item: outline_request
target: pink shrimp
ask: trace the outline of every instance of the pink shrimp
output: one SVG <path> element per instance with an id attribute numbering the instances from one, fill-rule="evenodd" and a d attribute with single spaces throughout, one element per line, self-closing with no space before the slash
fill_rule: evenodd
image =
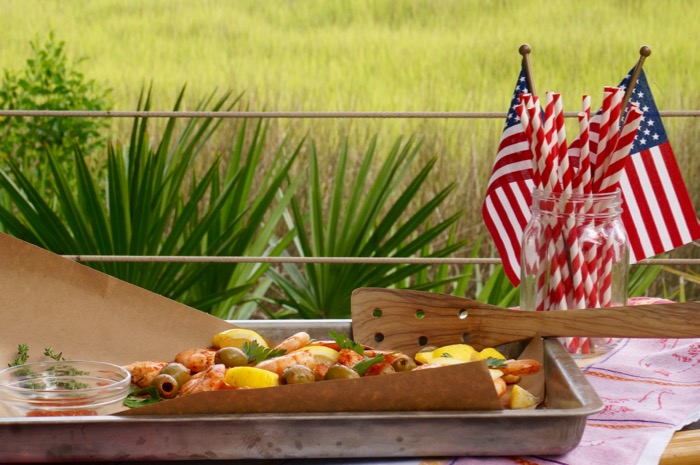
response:
<path id="1" fill-rule="evenodd" d="M 400 352 L 387 350 L 367 349 L 363 351 L 365 356 L 370 358 L 381 355 L 384 355 L 387 361 L 392 362 L 398 358 L 403 356 L 408 357 L 407 355 Z"/>
<path id="2" fill-rule="evenodd" d="M 372 376 L 396 373 L 396 372 L 392 365 L 390 361 L 384 360 L 383 362 L 377 363 L 373 365 L 366 371 L 364 376 Z"/>
<path id="3" fill-rule="evenodd" d="M 144 388 L 150 386 L 154 378 L 159 374 L 163 367 L 167 365 L 168 362 L 151 361 L 138 361 L 125 366 L 123 367 L 131 373 L 131 382 L 140 388 Z"/>
<path id="4" fill-rule="evenodd" d="M 316 364 L 314 355 L 306 351 L 298 351 L 265 360 L 255 365 L 255 367 L 276 373 L 281 376 L 283 371 L 293 365 L 303 365 L 313 370 L 314 370 Z"/>
<path id="5" fill-rule="evenodd" d="M 305 332 L 299 332 L 289 337 L 273 348 L 285 350 L 285 353 L 288 354 L 303 347 L 310 342 L 310 335 Z"/>
<path id="6" fill-rule="evenodd" d="M 503 366 L 496 366 L 493 368 L 502 372 L 504 376 L 507 375 L 530 375 L 539 372 L 542 366 L 538 361 L 530 359 L 524 359 L 520 360 L 506 360 L 503 364 Z"/>
<path id="7" fill-rule="evenodd" d="M 499 398 L 505 394 L 507 387 L 506 382 L 501 378 L 497 378 L 493 380 L 496 391 Z"/>
<path id="8" fill-rule="evenodd" d="M 194 375 L 185 383 L 180 388 L 179 396 L 182 396 L 207 391 L 215 391 L 225 389 L 229 386 L 224 381 L 226 370 L 225 364 L 217 364 L 208 367 L 205 370 Z"/>
<path id="9" fill-rule="evenodd" d="M 197 348 L 192 348 L 181 352 L 176 356 L 175 361 L 185 366 L 193 373 L 198 373 L 203 371 L 214 364 L 216 350 Z"/>
<path id="10" fill-rule="evenodd" d="M 365 357 L 350 349 L 340 349 L 337 363 L 348 367 L 352 367 L 357 363 L 365 359 Z"/>
<path id="11" fill-rule="evenodd" d="M 307 345 L 312 346 L 321 346 L 330 348 L 340 352 L 341 349 L 337 341 L 331 340 L 314 340 Z M 373 348 L 364 344 L 360 344 L 364 350 L 373 350 Z"/>
<path id="12" fill-rule="evenodd" d="M 314 368 L 313 369 L 316 380 L 323 380 L 330 367 L 332 366 L 332 363 L 325 361 L 319 361 L 317 360 Z"/>

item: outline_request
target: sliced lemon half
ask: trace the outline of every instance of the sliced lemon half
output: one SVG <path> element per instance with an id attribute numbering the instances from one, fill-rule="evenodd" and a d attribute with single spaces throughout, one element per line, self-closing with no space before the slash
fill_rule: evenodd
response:
<path id="1" fill-rule="evenodd" d="M 435 349 L 432 353 L 433 358 L 442 358 L 449 357 L 462 360 L 462 361 L 467 362 L 474 360 L 478 360 L 478 354 L 474 348 L 466 344 L 454 344 Z"/>
<path id="2" fill-rule="evenodd" d="M 314 357 L 317 362 L 331 364 L 331 365 L 336 363 L 339 357 L 339 352 L 331 348 L 325 346 L 315 345 L 311 345 L 300 348 L 296 351 L 303 351 L 311 353 Z"/>
<path id="3" fill-rule="evenodd" d="M 276 386 L 279 384 L 279 375 L 270 371 L 253 367 L 244 366 L 240 367 L 233 367 L 226 370 L 224 380 L 226 384 L 238 388 L 244 387 L 253 388 L 260 388 Z"/>
<path id="4" fill-rule="evenodd" d="M 489 347 L 482 350 L 478 353 L 480 357 L 484 360 L 488 359 L 489 357 L 504 360 L 506 359 L 506 357 L 496 349 L 494 348 Z"/>
<path id="5" fill-rule="evenodd" d="M 242 349 L 244 343 L 255 341 L 260 345 L 267 348 L 268 344 L 262 336 L 256 332 L 248 329 L 238 328 L 234 328 L 216 334 L 212 339 L 212 345 L 217 349 L 225 347 L 234 347 Z"/>

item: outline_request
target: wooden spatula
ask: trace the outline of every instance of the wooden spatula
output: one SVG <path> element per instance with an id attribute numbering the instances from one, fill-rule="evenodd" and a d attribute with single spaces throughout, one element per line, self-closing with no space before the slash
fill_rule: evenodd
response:
<path id="1" fill-rule="evenodd" d="M 427 292 L 370 288 L 360 288 L 353 292 L 351 305 L 353 340 L 376 347 L 400 350 L 412 355 L 426 345 L 438 346 L 463 342 L 482 348 L 530 338 L 538 334 L 543 337 L 567 337 L 571 336 L 625 338 L 700 338 L 700 302 L 631 306 L 596 309 L 539 312 L 506 309 L 455 296 Z"/>

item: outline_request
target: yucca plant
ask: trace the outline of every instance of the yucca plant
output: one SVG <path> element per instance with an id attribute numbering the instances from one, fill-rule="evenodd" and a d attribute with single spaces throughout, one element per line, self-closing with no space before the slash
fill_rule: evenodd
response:
<path id="1" fill-rule="evenodd" d="M 430 225 L 430 221 L 442 203 L 454 189 L 453 182 L 438 192 L 422 205 L 417 205 L 419 195 L 435 163 L 435 159 L 431 160 L 399 191 L 419 148 L 413 140 L 397 141 L 383 159 L 372 184 L 368 180 L 375 164 L 379 163 L 376 151 L 377 141 L 373 138 L 363 155 L 358 172 L 353 176 L 348 168 L 348 142 L 341 144 L 332 182 L 332 192 L 323 198 L 318 165 L 318 155 L 312 143 L 310 151 L 308 174 L 308 212 L 303 211 L 297 198 L 293 199 L 287 221 L 297 232 L 293 249 L 288 253 L 305 257 L 409 257 L 417 255 L 436 243 L 438 238 L 452 227 L 462 214 L 460 210 Z M 350 298 L 353 290 L 360 287 L 412 287 L 404 280 L 428 268 L 425 264 L 394 264 L 309 263 L 299 266 L 289 263 L 283 267 L 283 272 L 270 268 L 269 273 L 285 296 L 274 301 L 284 309 L 274 315 L 308 318 L 348 318 L 350 314 Z M 448 257 L 465 246 L 465 240 L 452 240 L 447 245 L 433 247 L 426 255 L 430 257 Z M 436 285 L 447 283 L 449 278 L 437 277 Z M 431 287 L 423 280 L 421 288 Z"/>
<path id="2" fill-rule="evenodd" d="M 176 130 L 177 118 L 169 118 L 157 144 L 150 143 L 148 118 L 135 118 L 128 146 L 110 145 L 107 154 L 106 175 L 89 171 L 80 150 L 76 150 L 74 159 L 77 182 L 71 183 L 63 167 L 50 152 L 46 154 L 54 197 L 45 199 L 15 163 L 8 161 L 10 175 L 0 169 L 0 186 L 11 198 L 12 208 L 0 208 L 0 221 L 11 234 L 59 254 L 221 256 L 278 254 L 291 241 L 292 233 L 278 239 L 279 223 L 298 182 L 290 179 L 289 170 L 299 150 L 286 154 L 282 144 L 275 154 L 271 171 L 260 177 L 257 170 L 265 139 L 266 126 L 261 120 L 251 131 L 241 122 L 229 153 L 218 158 L 198 176 L 197 158 L 222 119 L 190 119 L 180 131 Z M 250 308 L 236 314 L 235 305 L 244 303 L 248 292 L 254 292 L 268 265 L 239 263 L 234 264 L 132 263 L 106 262 L 89 265 L 114 276 L 224 318 L 244 317 L 250 314 Z M 238 101 L 227 94 L 213 103 L 211 110 L 229 109 Z M 138 109 L 150 110 L 150 95 L 140 97 Z M 201 103 L 198 110 L 209 106 L 213 100 L 213 95 Z M 173 108 L 180 109 L 184 88 Z"/>

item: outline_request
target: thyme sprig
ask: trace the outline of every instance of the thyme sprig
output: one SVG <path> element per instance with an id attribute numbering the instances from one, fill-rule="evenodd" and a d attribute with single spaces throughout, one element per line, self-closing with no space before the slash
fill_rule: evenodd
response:
<path id="1" fill-rule="evenodd" d="M 18 366 L 26 363 L 29 357 L 28 350 L 29 352 L 29 348 L 27 344 L 19 344 L 18 347 L 17 356 L 13 362 L 8 363 L 8 367 Z"/>

